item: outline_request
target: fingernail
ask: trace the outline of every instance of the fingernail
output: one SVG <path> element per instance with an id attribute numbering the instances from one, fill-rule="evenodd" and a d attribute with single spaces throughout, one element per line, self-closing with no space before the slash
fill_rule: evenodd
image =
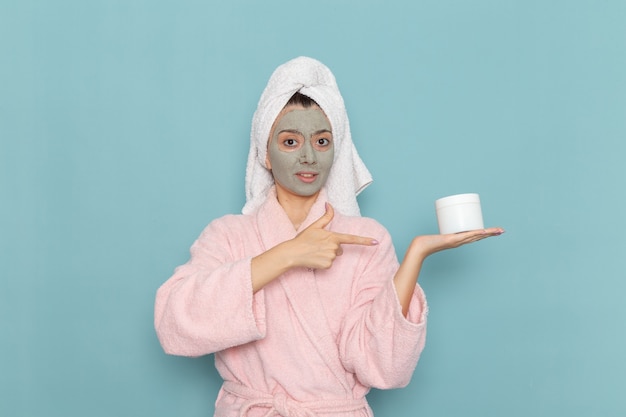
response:
<path id="1" fill-rule="evenodd" d="M 377 245 L 380 243 L 376 240 L 374 238 L 371 242 L 372 245 Z"/>

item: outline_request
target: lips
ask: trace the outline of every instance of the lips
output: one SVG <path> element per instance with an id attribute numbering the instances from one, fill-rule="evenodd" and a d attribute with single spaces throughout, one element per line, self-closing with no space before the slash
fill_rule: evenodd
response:
<path id="1" fill-rule="evenodd" d="M 299 180 L 305 183 L 310 183 L 314 182 L 317 178 L 318 174 L 317 172 L 297 172 L 295 175 L 297 176 Z"/>

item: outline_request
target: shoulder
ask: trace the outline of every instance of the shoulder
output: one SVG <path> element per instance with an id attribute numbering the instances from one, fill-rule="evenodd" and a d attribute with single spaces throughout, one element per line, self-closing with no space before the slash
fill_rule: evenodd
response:
<path id="1" fill-rule="evenodd" d="M 236 214 L 228 214 L 213 220 L 205 227 L 201 234 L 200 239 L 215 235 L 220 235 L 224 236 L 241 234 L 242 231 L 250 230 L 254 223 L 254 216 L 250 215 Z"/>
<path id="2" fill-rule="evenodd" d="M 233 215 L 229 214 L 213 220 L 204 228 L 192 245 L 191 249 L 192 255 L 199 256 L 206 256 L 219 257 L 224 260 L 246 247 L 248 242 L 254 242 L 257 240 L 250 237 L 256 235 L 256 227 L 254 224 L 254 218 L 248 215 Z"/>

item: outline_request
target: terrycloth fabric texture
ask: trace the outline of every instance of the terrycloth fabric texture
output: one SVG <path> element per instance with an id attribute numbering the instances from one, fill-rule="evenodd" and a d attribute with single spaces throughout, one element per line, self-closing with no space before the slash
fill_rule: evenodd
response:
<path id="1" fill-rule="evenodd" d="M 286 394 L 280 393 L 273 395 L 267 394 L 233 382 L 227 381 L 221 386 L 225 392 L 245 401 L 242 405 L 239 416 L 248 416 L 249 411 L 256 408 L 268 410 L 265 416 L 271 416 L 277 414 L 280 416 L 295 417 L 317 417 L 320 415 L 329 415 L 336 416 L 343 413 L 352 413 L 357 411 L 361 411 L 367 416 L 371 411 L 365 398 L 355 399 L 341 399 L 337 400 L 323 399 L 319 399 L 314 401 L 300 402 L 295 401 L 289 398 Z"/>
<path id="2" fill-rule="evenodd" d="M 263 205 L 251 215 L 229 215 L 211 222 L 193 245 L 189 262 L 175 270 L 174 275 L 158 290 L 155 309 L 155 325 L 159 339 L 166 352 L 177 355 L 198 356 L 215 352 L 216 367 L 223 379 L 265 394 L 251 404 L 249 398 L 222 389 L 216 403 L 216 416 L 236 417 L 242 408 L 249 407 L 247 417 L 263 416 L 270 407 L 281 409 L 303 408 L 308 403 L 326 399 L 349 405 L 365 396 L 371 387 L 384 389 L 404 386 L 409 382 L 425 342 L 427 307 L 425 297 L 419 285 L 415 288 L 407 319 L 403 316 L 393 283 L 393 277 L 399 266 L 389 234 L 380 224 L 369 218 L 344 216 L 337 212 L 327 228 L 332 231 L 372 237 L 380 242 L 377 246 L 344 245 L 343 252 L 328 270 L 292 269 L 253 294 L 251 279 L 251 258 L 294 236 L 324 214 L 326 197 L 323 190 L 299 230 L 295 230 L 278 201 L 272 186 Z M 371 410 L 362 406 L 360 410 L 337 412 L 329 415 L 344 417 L 371 415 Z M 267 406 L 270 395 L 277 402 Z"/>
<path id="3" fill-rule="evenodd" d="M 337 211 L 349 216 L 359 216 L 360 212 L 356 197 L 364 188 L 372 182 L 372 177 L 357 152 L 352 140 L 349 123 L 343 99 L 339 91 L 334 75 L 325 65 L 314 59 L 306 57 L 299 57 L 279 66 L 272 75 L 260 99 L 252 121 L 251 136 L 251 144 L 248 159 L 246 177 L 246 204 L 241 212 L 248 215 L 261 205 L 274 182 L 272 175 L 265 165 L 267 146 L 271 128 L 277 116 L 295 92 L 299 92 L 316 101 L 328 118 L 332 127 L 335 151 L 334 162 L 325 186 L 329 201 Z"/>

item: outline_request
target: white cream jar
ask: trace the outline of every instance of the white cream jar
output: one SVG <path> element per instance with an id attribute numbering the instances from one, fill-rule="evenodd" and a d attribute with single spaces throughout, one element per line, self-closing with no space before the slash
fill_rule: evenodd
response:
<path id="1" fill-rule="evenodd" d="M 480 200 L 479 195 L 474 193 L 468 193 L 449 196 L 436 200 L 435 204 L 439 230 L 441 234 L 446 234 L 455 233 L 484 228 Z"/>

